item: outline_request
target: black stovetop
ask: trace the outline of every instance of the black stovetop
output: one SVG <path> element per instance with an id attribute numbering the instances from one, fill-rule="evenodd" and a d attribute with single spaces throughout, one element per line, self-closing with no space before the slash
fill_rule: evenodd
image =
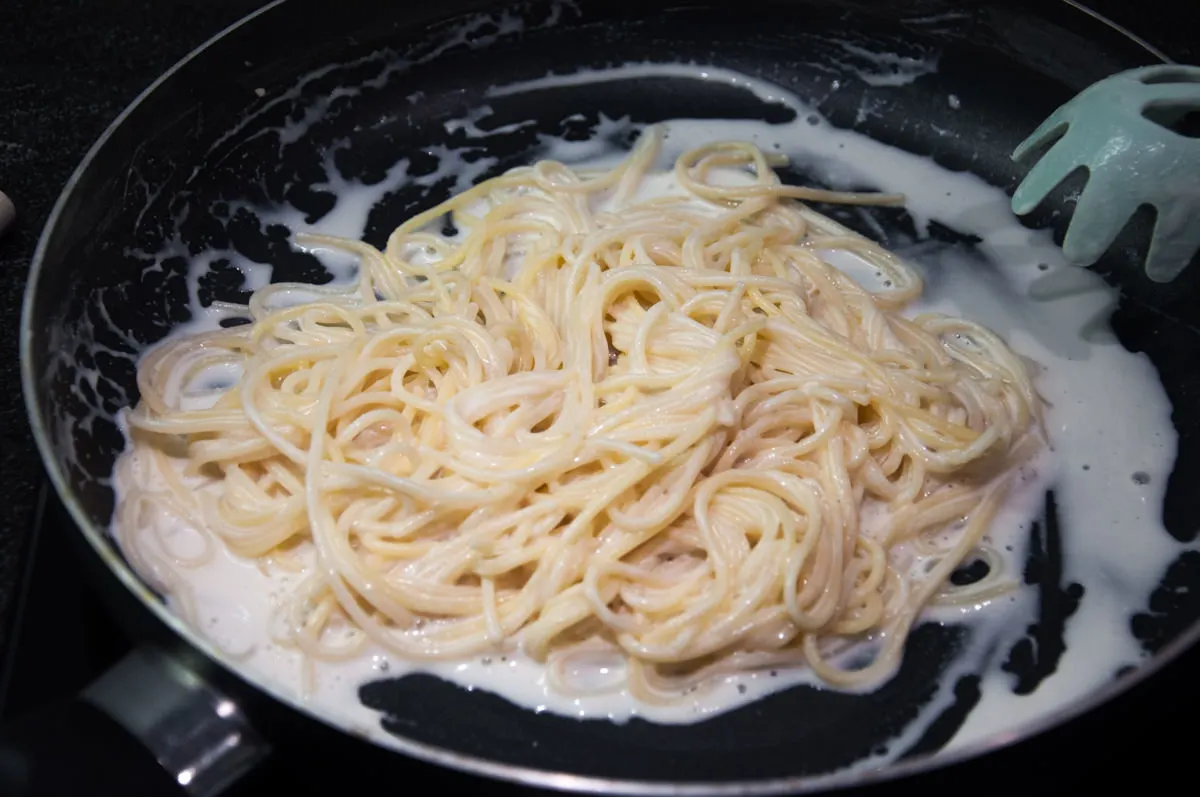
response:
<path id="1" fill-rule="evenodd" d="M 77 562 L 65 552 L 68 527 L 41 510 L 49 500 L 20 402 L 16 352 L 20 297 L 36 237 L 57 194 L 86 149 L 115 115 L 150 81 L 198 43 L 260 4 L 260 0 L 5 0 L 0 3 L 0 188 L 15 200 L 20 216 L 0 245 L 0 386 L 0 449 L 0 718 L 23 712 L 85 685 L 130 646 L 98 606 Z M 1149 681 L 1098 712 L 1010 752 L 953 770 L 949 775 L 905 781 L 876 793 L 891 794 L 921 787 L 939 792 L 966 788 L 977 794 L 1067 794 L 1130 781 L 1149 788 L 1178 774 L 1188 783 L 1194 717 L 1200 716 L 1200 693 L 1191 674 L 1200 671 L 1200 650 L 1195 650 Z M 1106 12 L 1183 62 L 1200 62 L 1200 4 L 1192 0 L 1146 4 L 1117 0 L 1092 0 L 1087 4 Z M 284 750 L 261 774 L 236 788 L 234 795 L 263 794 L 267 785 L 301 795 L 354 790 L 344 767 L 312 766 L 296 751 Z M 450 779 L 435 785 L 426 766 L 413 763 L 426 787 L 455 790 L 462 785 L 477 793 L 483 783 Z M 490 786 L 487 793 L 512 793 L 511 789 Z"/>

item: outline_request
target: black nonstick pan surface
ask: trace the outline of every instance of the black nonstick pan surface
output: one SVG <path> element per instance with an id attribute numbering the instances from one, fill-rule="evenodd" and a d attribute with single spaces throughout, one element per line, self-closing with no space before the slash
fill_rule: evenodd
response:
<path id="1" fill-rule="evenodd" d="M 114 502 L 107 477 L 123 442 L 112 416 L 133 397 L 135 354 L 189 318 L 184 257 L 148 265 L 143 254 L 171 242 L 193 251 L 218 244 L 273 267 L 273 280 L 323 282 L 329 278 L 318 262 L 292 249 L 285 231 L 247 213 L 211 213 L 218 204 L 288 205 L 316 220 L 331 208 L 320 188 L 331 149 L 343 176 L 373 183 L 401 158 L 448 142 L 446 123 L 483 103 L 489 87 L 548 74 L 629 61 L 685 61 L 723 66 L 782 85 L 812 104 L 826 119 L 1011 190 L 1022 174 L 1008 154 L 1053 109 L 1085 85 L 1122 69 L 1156 62 L 1157 54 L 1066 2 L 823 2 L 518 4 L 448 2 L 436 8 L 285 0 L 236 26 L 181 63 L 128 110 L 90 153 L 64 194 L 39 246 L 22 323 L 26 398 L 43 456 L 120 618 L 147 640 L 196 670 L 236 703 L 260 735 L 281 745 L 312 716 L 282 704 L 171 617 L 123 563 L 105 534 Z M 680 726 L 576 720 L 526 711 L 480 691 L 469 692 L 429 676 L 382 679 L 359 691 L 405 753 L 451 767 L 543 786 L 592 790 L 789 792 L 852 784 L 914 771 L 1029 737 L 1089 708 L 1085 703 L 1036 719 L 986 745 L 938 756 L 978 700 L 978 674 L 956 675 L 955 699 L 921 737 L 893 750 L 894 740 L 943 682 L 963 642 L 961 627 L 926 624 L 912 633 L 900 673 L 877 692 L 858 696 L 798 687 L 697 725 Z M 1167 530 L 1183 543 L 1195 537 L 1198 418 L 1189 409 L 1199 386 L 1193 270 L 1169 286 L 1151 284 L 1140 271 L 1148 222 L 1133 223 L 1097 270 L 1122 291 L 1110 323 L 1124 347 L 1150 356 L 1172 401 L 1180 448 L 1162 509 Z M 487 176 L 528 161 L 541 133 L 562 135 L 567 124 L 593 128 L 603 118 L 649 123 L 669 118 L 757 118 L 777 112 L 728 85 L 670 77 L 487 99 L 498 119 L 537 119 L 537 125 L 487 139 Z M 1144 677 L 1188 645 L 1200 628 L 1200 555 L 1186 551 L 1167 569 L 1148 606 L 1128 606 L 1128 624 L 1147 654 L 1144 665 L 1119 675 L 1091 701 L 1097 703 Z M 1027 687 L 1054 673 L 1077 596 L 1063 580 L 1059 520 L 1049 495 L 1024 576 L 1038 591 L 1039 606 L 1022 655 L 1008 655 Z M 863 82 L 843 43 L 871 51 L 937 56 L 937 68 L 899 87 Z M 365 238 L 378 246 L 400 220 L 447 197 L 451 184 L 434 182 L 387 195 L 371 210 Z M 241 275 L 233 268 L 211 270 L 201 301 L 244 299 Z M 1069 213 L 1069 185 L 1030 221 L 1061 232 Z M 877 216 L 885 236 L 912 237 L 912 219 L 898 213 Z M 885 750 L 893 765 L 847 774 L 844 768 Z M 371 760 L 384 769 L 398 753 L 382 752 Z"/>

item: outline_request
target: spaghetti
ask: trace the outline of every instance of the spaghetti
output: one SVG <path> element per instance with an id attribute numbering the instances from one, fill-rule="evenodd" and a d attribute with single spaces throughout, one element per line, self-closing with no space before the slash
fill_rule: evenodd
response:
<path id="1" fill-rule="evenodd" d="M 1039 400 L 1021 359 L 982 326 L 944 315 L 902 315 L 923 289 L 917 273 L 892 255 L 801 202 L 893 203 L 900 197 L 830 192 L 784 185 L 772 169 L 780 163 L 747 143 L 716 143 L 682 154 L 671 173 L 652 173 L 661 135 L 651 129 L 619 167 L 588 173 L 545 160 L 483 183 L 400 225 L 382 251 L 358 241 L 301 235 L 303 246 L 347 251 L 361 258 L 357 281 L 346 288 L 273 284 L 252 294 L 244 326 L 170 339 L 144 355 L 139 367 L 140 403 L 127 417 L 132 445 L 117 464 L 131 474 L 113 525 L 123 552 L 146 579 L 187 606 L 186 586 L 175 573 L 223 545 L 242 557 L 305 574 L 281 617 L 280 638 L 314 658 L 353 658 L 374 643 L 410 660 L 459 658 L 516 646 L 548 665 L 551 681 L 568 690 L 570 662 L 599 654 L 620 657 L 636 698 L 663 703 L 721 675 L 767 666 L 805 665 L 832 687 L 870 687 L 895 672 L 909 628 L 931 602 L 983 600 L 1007 587 L 983 538 L 1016 472 L 1042 446 Z M 144 539 L 147 511 L 164 512 L 207 534 L 204 550 L 162 558 Z M 871 291 L 831 264 L 834 253 L 851 254 L 880 272 Z M 989 577 L 965 589 L 948 583 L 952 572 L 974 555 L 993 562 Z M 873 654 L 865 665 L 846 651 L 865 642 Z"/>

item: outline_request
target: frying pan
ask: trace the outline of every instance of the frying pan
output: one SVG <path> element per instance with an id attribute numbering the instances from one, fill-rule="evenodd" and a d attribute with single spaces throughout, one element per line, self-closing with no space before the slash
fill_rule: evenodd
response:
<path id="1" fill-rule="evenodd" d="M 272 268 L 276 281 L 327 280 L 317 262 L 293 250 L 281 230 L 240 214 L 212 214 L 215 203 L 288 204 L 315 219 L 330 209 L 319 191 L 325 154 L 336 144 L 340 172 L 370 184 L 397 161 L 445 138 L 444 121 L 479 105 L 489 85 L 621 61 L 696 61 L 771 79 L 812 103 L 828 120 L 1011 190 L 1021 175 L 1007 154 L 1044 116 L 1084 86 L 1114 72 L 1162 59 L 1153 49 L 1071 2 L 779 0 L 503 4 L 457 0 L 428 4 L 290 0 L 269 5 L 214 38 L 164 75 L 115 121 L 85 158 L 58 200 L 35 254 L 22 317 L 22 385 L 37 443 L 57 493 L 79 532 L 75 539 L 112 613 L 144 644 L 89 689 L 0 730 L 0 792 L 7 794 L 216 794 L 277 749 L 305 742 L 326 767 L 352 759 L 381 783 L 404 784 L 407 757 L 530 786 L 598 792 L 767 794 L 805 792 L 885 781 L 992 752 L 1084 713 L 1157 671 L 1200 637 L 1200 557 L 1184 550 L 1147 606 L 1125 607 L 1146 658 L 1089 697 L 973 746 L 943 750 L 973 706 L 971 673 L 960 677 L 954 700 L 923 736 L 876 767 L 846 768 L 887 746 L 945 677 L 959 644 L 959 628 L 928 624 L 915 629 L 897 678 L 870 695 L 849 695 L 796 688 L 693 726 L 578 721 L 519 709 L 491 695 L 420 676 L 372 682 L 359 698 L 379 712 L 398 752 L 373 745 L 240 667 L 170 613 L 124 562 L 105 531 L 114 505 L 108 477 L 123 441 L 112 417 L 134 398 L 135 355 L 188 318 L 184 257 L 159 259 L 151 269 L 145 256 L 171 241 L 193 250 L 218 242 Z M 1143 218 L 1130 225 L 1097 271 L 1121 290 L 1110 323 L 1124 347 L 1150 356 L 1173 404 L 1180 449 L 1162 509 L 1167 530 L 1183 543 L 1195 538 L 1200 495 L 1188 487 L 1200 473 L 1200 414 L 1187 410 L 1199 387 L 1195 268 L 1169 287 L 1148 282 L 1138 267 L 1148 228 Z M 571 114 L 649 122 L 675 117 L 753 117 L 764 112 L 742 93 L 697 81 L 657 80 L 515 98 L 509 111 L 553 131 Z M 1057 523 L 1046 517 L 1025 574 L 1040 597 L 1037 621 L 1050 642 L 1062 643 L 1067 617 Z M 938 54 L 938 69 L 885 91 L 862 80 L 830 48 L 847 40 L 877 51 Z M 377 245 L 398 220 L 445 197 L 447 185 L 400 190 L 373 208 L 366 238 Z M 535 129 L 488 146 L 497 170 L 527 161 Z M 236 272 L 215 268 L 207 299 L 244 298 Z M 1032 221 L 1062 234 L 1069 184 Z M 903 232 L 902 214 L 880 220 L 885 236 Z M 1035 666 L 1054 671 L 1052 651 Z"/>

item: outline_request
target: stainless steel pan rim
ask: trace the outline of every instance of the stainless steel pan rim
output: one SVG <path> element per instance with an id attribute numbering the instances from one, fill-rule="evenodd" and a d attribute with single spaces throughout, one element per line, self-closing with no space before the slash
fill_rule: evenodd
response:
<path id="1" fill-rule="evenodd" d="M 576 775 L 496 762 L 482 757 L 462 754 L 396 736 L 387 745 L 419 760 L 463 772 L 534 787 L 594 794 L 652 795 L 760 795 L 805 794 L 874 784 L 928 772 L 995 752 L 1038 735 L 1089 712 L 1149 678 L 1200 641 L 1200 622 L 1196 622 L 1134 671 L 1054 714 L 1047 714 L 953 751 L 926 754 L 878 770 L 719 783 L 643 781 Z M 85 539 L 119 581 L 148 607 L 156 618 L 189 644 L 249 684 L 292 709 L 341 732 L 351 732 L 273 684 L 268 679 L 246 671 L 166 608 L 112 548 L 106 530 L 95 525 L 76 499 L 50 440 L 36 392 L 37 376 L 33 371 L 31 317 L 49 242 L 78 183 L 113 134 L 148 96 L 152 95 L 179 70 L 229 33 L 284 4 L 287 0 L 274 0 L 214 35 L 167 70 L 132 101 L 99 136 L 70 177 L 54 205 L 41 234 L 33 256 L 23 300 L 19 344 L 23 398 L 37 447 L 57 494 Z M 1160 60 L 1171 60 L 1153 46 L 1075 0 L 1060 1 L 1112 28 Z"/>

